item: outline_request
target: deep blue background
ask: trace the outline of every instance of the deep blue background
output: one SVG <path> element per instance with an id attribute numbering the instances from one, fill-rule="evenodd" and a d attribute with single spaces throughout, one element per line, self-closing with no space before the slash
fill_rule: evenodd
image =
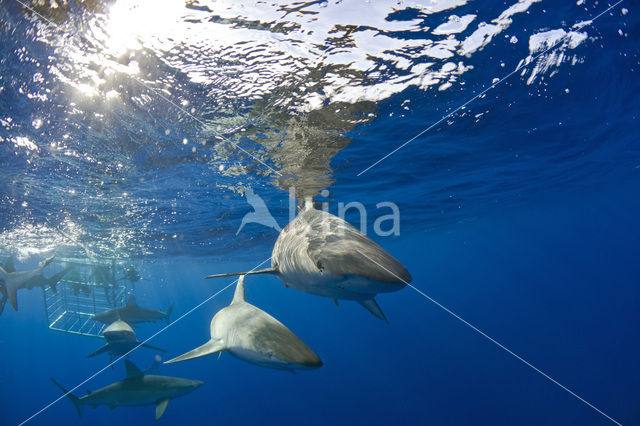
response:
<path id="1" fill-rule="evenodd" d="M 320 354 L 326 364 L 319 370 L 292 374 L 250 366 L 226 355 L 163 367 L 163 374 L 202 379 L 206 385 L 187 397 L 173 400 L 160 424 L 320 424 L 608 424 L 604 418 L 409 288 L 378 299 L 390 321 L 389 326 L 377 320 L 354 303 L 344 302 L 337 309 L 332 302 L 286 289 L 274 278 L 253 277 L 247 280 L 247 299 L 278 317 Z M 639 300 L 637 248 L 640 243 L 638 185 L 592 187 L 588 193 L 559 193 L 521 208 L 505 210 L 455 227 L 409 235 L 387 243 L 387 248 L 407 265 L 420 289 L 622 423 L 635 424 L 640 417 L 638 406 L 640 376 L 637 309 Z M 3 316 L 3 350 L 2 388 L 3 422 L 16 423 L 60 394 L 47 378 L 51 376 L 68 386 L 79 382 L 103 365 L 84 357 L 100 344 L 99 340 L 47 331 L 40 310 L 31 307 L 18 316 L 10 312 Z M 225 284 L 201 280 L 201 275 L 218 269 L 231 270 L 252 264 L 201 265 L 175 260 L 154 265 L 150 279 L 163 291 L 138 286 L 138 303 L 160 307 L 176 301 L 174 319 Z M 151 341 L 177 355 L 207 340 L 210 317 L 232 299 L 228 290 Z M 110 413 L 103 407 L 86 411 L 85 424 L 153 423 L 153 408 L 120 408 Z M 64 400 L 34 420 L 34 424 L 80 423 L 70 403 Z M 121 364 L 81 388 L 94 389 L 124 376 Z M 151 364 L 153 353 L 142 349 L 131 358 L 141 366 Z M 40 295 L 37 291 L 21 294 L 23 306 L 37 306 Z M 148 335 L 157 328 L 145 325 L 137 334 Z"/>

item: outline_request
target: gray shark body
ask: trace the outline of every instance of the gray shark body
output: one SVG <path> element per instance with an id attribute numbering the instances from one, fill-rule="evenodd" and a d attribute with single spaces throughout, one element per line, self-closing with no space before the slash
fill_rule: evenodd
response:
<path id="1" fill-rule="evenodd" d="M 204 356 L 219 352 L 225 351 L 242 360 L 260 366 L 269 368 L 293 371 L 297 369 L 313 369 L 322 366 L 322 362 L 315 352 L 279 321 L 260 309 L 246 302 L 244 291 L 244 276 L 240 276 L 232 303 L 218 312 L 213 318 L 210 325 L 210 342 L 165 363 L 171 363 Z"/>
<path id="2" fill-rule="evenodd" d="M 144 308 L 137 305 L 134 296 L 131 294 L 125 306 L 116 308 L 94 315 L 91 319 L 104 323 L 111 323 L 119 319 L 131 324 L 146 322 L 153 322 L 164 319 L 168 323 L 170 322 L 169 317 L 173 308 L 173 303 L 166 312 Z"/>
<path id="3" fill-rule="evenodd" d="M 127 374 L 125 379 L 95 391 L 91 392 L 84 396 L 78 397 L 68 392 L 54 380 L 51 379 L 72 401 L 80 417 L 82 417 L 82 408 L 86 405 L 94 407 L 104 405 L 112 409 L 121 406 L 133 406 L 156 405 L 156 420 L 163 416 L 169 400 L 188 394 L 202 385 L 202 381 L 171 377 L 149 375 L 145 374 L 129 361 L 125 360 Z"/>
<path id="4" fill-rule="evenodd" d="M 13 265 L 13 261 L 7 262 L 11 264 L 8 271 L 0 266 L 0 283 L 1 281 L 0 291 L 2 294 L 2 299 L 0 302 L 0 313 L 1 313 L 8 298 L 14 310 L 18 311 L 17 291 L 20 289 L 30 289 L 36 286 L 40 286 L 48 284 L 42 273 L 43 269 L 52 262 L 55 257 L 54 255 L 43 262 L 35 269 L 27 271 L 15 271 Z"/>
<path id="5" fill-rule="evenodd" d="M 89 358 L 104 353 L 109 353 L 111 357 L 116 356 L 126 355 L 139 345 L 147 348 L 165 352 L 165 350 L 146 344 L 144 344 L 138 341 L 134 331 L 127 323 L 121 320 L 116 320 L 103 331 L 103 336 L 106 342 L 104 346 L 88 356 Z"/>
<path id="6" fill-rule="evenodd" d="M 286 286 L 305 292 L 337 300 L 341 299 L 357 301 L 374 315 L 386 321 L 386 318 L 375 300 L 376 294 L 397 291 L 405 287 L 413 279 L 406 268 L 380 246 L 342 219 L 327 212 L 313 208 L 312 203 L 308 202 L 298 216 L 285 227 L 279 235 L 272 252 L 271 268 L 262 270 L 212 275 L 205 278 L 212 278 L 244 274 L 274 274 L 284 282 Z"/>

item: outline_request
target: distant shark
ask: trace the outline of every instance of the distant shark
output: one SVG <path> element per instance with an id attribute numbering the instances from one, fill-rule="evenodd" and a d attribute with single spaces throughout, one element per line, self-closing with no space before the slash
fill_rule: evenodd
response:
<path id="1" fill-rule="evenodd" d="M 89 276 L 89 281 L 93 281 L 97 285 L 103 287 L 104 291 L 105 298 L 113 304 L 111 305 L 115 305 L 115 294 L 116 280 L 114 275 L 109 267 L 105 265 L 101 264 L 92 265 Z"/>
<path id="2" fill-rule="evenodd" d="M 88 356 L 90 358 L 103 353 L 109 353 L 111 357 L 125 355 L 139 345 L 147 348 L 165 352 L 165 350 L 146 344 L 139 342 L 132 328 L 125 322 L 121 320 L 116 320 L 103 331 L 103 336 L 107 343 L 102 347 Z"/>
<path id="3" fill-rule="evenodd" d="M 84 405 L 95 407 L 102 405 L 108 406 L 112 410 L 119 406 L 133 406 L 156 405 L 156 420 L 162 418 L 170 400 L 190 393 L 202 385 L 203 381 L 172 377 L 148 375 L 141 371 L 130 360 L 125 360 L 126 374 L 125 379 L 92 392 L 88 391 L 87 395 L 78 397 L 68 392 L 52 378 L 51 381 L 67 395 L 74 405 L 80 417 L 82 417 L 82 409 Z"/>
<path id="4" fill-rule="evenodd" d="M 168 324 L 170 320 L 169 318 L 173 308 L 174 304 L 172 303 L 166 312 L 139 307 L 136 303 L 134 295 L 131 295 L 128 300 L 125 306 L 112 309 L 97 314 L 92 317 L 93 320 L 104 323 L 111 323 L 119 319 L 130 324 L 145 322 L 153 322 L 164 319 Z"/>
<path id="5" fill-rule="evenodd" d="M 16 272 L 12 258 L 4 264 L 9 268 L 9 271 L 0 266 L 0 281 L 2 284 L 0 287 L 0 293 L 2 293 L 2 300 L 0 300 L 0 313 L 1 313 L 8 298 L 15 311 L 18 311 L 17 295 L 17 290 L 23 288 L 30 289 L 36 286 L 41 286 L 49 284 L 42 274 L 43 269 L 53 261 L 55 257 L 54 255 L 43 262 L 34 270 Z"/>
<path id="6" fill-rule="evenodd" d="M 245 361 L 259 366 L 295 372 L 294 369 L 315 369 L 323 365 L 318 355 L 292 332 L 275 318 L 245 301 L 244 275 L 239 278 L 231 304 L 218 312 L 210 322 L 210 340 L 203 345 L 174 359 L 164 362 L 171 363 L 205 356 L 223 351 L 227 351 L 236 357 Z"/>

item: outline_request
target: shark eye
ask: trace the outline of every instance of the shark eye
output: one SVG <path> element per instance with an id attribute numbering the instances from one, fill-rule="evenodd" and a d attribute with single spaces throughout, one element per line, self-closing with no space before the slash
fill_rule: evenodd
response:
<path id="1" fill-rule="evenodd" d="M 322 263 L 320 262 L 322 261 L 318 261 L 316 264 L 317 267 L 320 272 L 324 272 L 324 267 Z"/>

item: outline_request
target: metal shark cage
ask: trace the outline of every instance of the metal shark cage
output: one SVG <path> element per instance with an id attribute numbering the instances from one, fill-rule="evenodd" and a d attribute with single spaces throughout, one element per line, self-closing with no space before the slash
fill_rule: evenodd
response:
<path id="1" fill-rule="evenodd" d="M 48 327 L 53 330 L 82 335 L 100 337 L 102 332 L 106 325 L 91 319 L 93 315 L 125 304 L 127 296 L 130 290 L 125 280 L 116 279 L 116 271 L 120 266 L 115 260 L 107 261 L 95 261 L 87 259 L 65 259 L 52 263 L 51 268 L 56 273 L 68 268 L 68 271 L 55 287 L 47 286 L 43 287 L 44 305 Z"/>

